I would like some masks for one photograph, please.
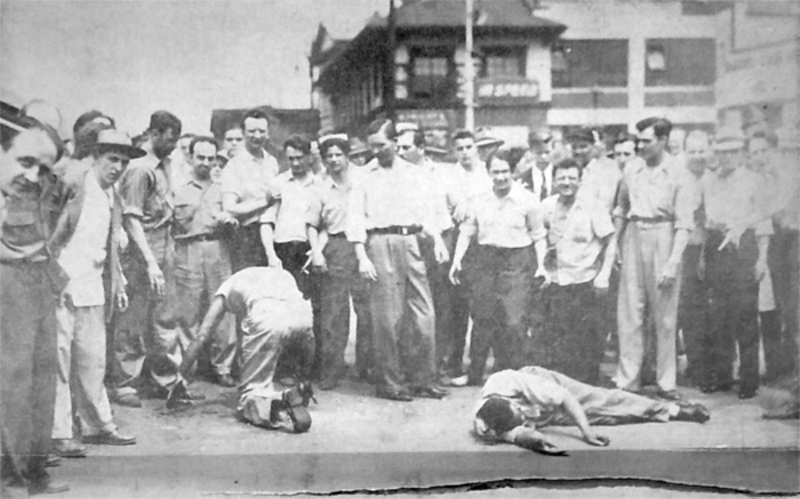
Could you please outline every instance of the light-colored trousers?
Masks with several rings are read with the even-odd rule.
[[[291,422],[284,420],[275,421],[270,418],[272,402],[281,399],[283,390],[275,384],[274,376],[281,355],[288,351],[299,364],[294,366],[298,379],[308,380],[314,357],[315,342],[312,330],[312,314],[310,302],[303,300],[274,300],[264,299],[254,305],[248,316],[242,321],[241,354],[241,374],[238,389],[238,413],[241,418],[257,426],[273,429],[284,428],[291,428]]]
[[[104,381],[106,362],[106,334],[104,316],[104,306],[74,307],[68,297],[62,297],[56,310],[58,361],[55,410],[52,439],[73,439],[73,400],[80,422],[82,435],[86,436],[117,429],[114,424]]]
[[[656,382],[661,390],[674,390],[676,386],[676,336],[677,312],[681,281],[681,272],[679,267],[675,283],[668,287],[658,287],[657,282],[672,251],[674,232],[673,223],[628,222],[623,238],[621,275],[618,299],[619,362],[615,380],[617,387],[635,391],[640,389],[640,374],[645,353],[645,313],[652,314],[655,323],[656,339]]]

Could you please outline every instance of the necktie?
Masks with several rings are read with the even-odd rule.
[[[548,196],[545,172],[541,170],[539,170],[540,180],[540,200],[543,200]]]

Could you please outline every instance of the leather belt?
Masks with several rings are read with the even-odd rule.
[[[670,223],[674,222],[674,218],[666,216],[648,217],[642,217],[633,215],[629,217],[629,221],[650,224],[666,223]]]
[[[422,227],[418,225],[414,225],[410,226],[392,226],[381,228],[376,228],[368,230],[367,233],[371,235],[382,234],[405,235],[414,235],[419,233],[422,231]]]
[[[338,232],[340,233],[330,234],[329,232],[328,237],[331,238],[346,238],[346,236],[345,232]]]
[[[180,239],[176,239],[176,242],[183,243],[188,243],[202,241],[213,241],[218,240],[222,237],[217,234],[202,234],[200,235],[192,236],[185,238]]]

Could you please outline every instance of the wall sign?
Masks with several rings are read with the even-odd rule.
[[[540,91],[538,81],[532,80],[524,80],[517,79],[513,80],[484,80],[478,82],[477,87],[476,95],[479,100],[484,102],[511,101],[515,103],[526,102],[538,102],[540,95]]]

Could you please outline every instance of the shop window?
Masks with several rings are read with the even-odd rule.
[[[454,92],[453,49],[448,47],[425,47],[411,49],[410,76],[410,88],[409,97],[414,99],[453,98]]]
[[[646,41],[645,66],[645,82],[648,87],[656,86],[713,85],[715,78],[715,44],[713,39],[709,38],[702,39],[651,39]]]
[[[480,48],[481,60],[480,77],[501,78],[505,77],[518,78],[525,76],[526,47],[522,46],[499,46],[495,47],[484,47]]]
[[[612,87],[626,87],[628,79],[628,40],[563,40],[554,45],[551,54],[551,63],[553,83],[553,88]]]

